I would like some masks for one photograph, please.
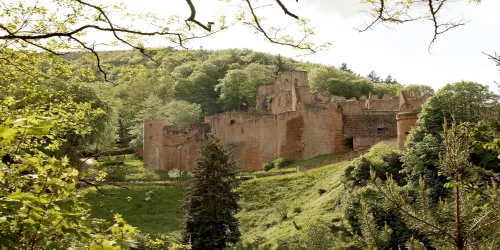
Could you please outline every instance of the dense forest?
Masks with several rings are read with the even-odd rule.
[[[138,148],[142,146],[142,121],[148,119],[167,119],[171,124],[176,125],[201,122],[203,116],[224,112],[236,111],[255,112],[255,101],[258,87],[262,85],[273,84],[278,73],[293,70],[301,70],[309,73],[311,91],[326,91],[332,94],[349,98],[372,94],[379,95],[380,99],[384,95],[397,96],[399,91],[414,92],[418,95],[435,91],[428,85],[411,85],[405,86],[396,82],[390,75],[383,80],[373,71],[364,78],[343,64],[340,68],[298,61],[288,58],[250,50],[222,50],[218,51],[202,50],[178,50],[165,48],[148,51],[149,57],[137,51],[113,51],[101,53],[103,72],[95,66],[95,58],[90,53],[75,53],[64,56],[70,62],[73,72],[83,71],[87,72],[81,78],[86,94],[95,93],[96,101],[107,112],[100,132],[107,135],[108,138],[86,149],[93,152],[112,149],[111,141],[117,140],[121,147],[129,147]]]

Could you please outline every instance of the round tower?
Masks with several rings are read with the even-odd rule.
[[[151,169],[162,169],[163,161],[162,162],[163,150],[163,128],[168,125],[167,120],[145,120],[144,123],[143,146],[143,159],[145,167]]]
[[[418,113],[412,112],[402,112],[397,114],[396,118],[397,122],[397,135],[398,147],[399,151],[404,149],[404,145],[407,137],[412,128],[416,125],[418,118]]]

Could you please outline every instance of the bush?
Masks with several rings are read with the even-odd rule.
[[[296,207],[293,209],[293,213],[298,214],[302,212],[302,209],[300,207]]]
[[[343,212],[349,232],[354,235],[358,235],[362,237],[369,237],[363,230],[363,224],[367,225],[363,218],[365,212],[362,207],[362,199],[369,207],[369,211],[373,216],[376,227],[380,230],[386,226],[390,228],[392,232],[384,242],[382,249],[400,249],[397,247],[403,245],[413,236],[420,240],[426,241],[423,235],[407,226],[403,218],[397,210],[388,208],[382,199],[381,193],[375,188],[367,186],[359,189],[347,196]],[[407,197],[414,197],[414,195],[410,195]]]
[[[274,162],[269,162],[263,165],[265,166],[263,168],[265,172],[266,170],[266,172],[274,168],[275,166]]]
[[[285,157],[287,158],[279,158],[274,161],[274,166],[278,169],[286,167],[289,165],[290,165],[294,162],[293,161],[291,158]]]
[[[145,169],[139,172],[125,175],[125,181],[156,181],[160,180],[160,178],[158,174],[156,174],[153,170],[147,169]]]
[[[383,176],[381,176],[377,173],[381,179],[385,180],[386,178],[385,173],[389,174],[387,175],[392,175],[393,179],[397,181],[399,185],[404,185],[406,184],[406,180],[404,175],[399,172],[403,169],[403,163],[401,160],[401,154],[396,152],[392,152],[392,153],[387,155],[383,157],[383,161],[386,163],[386,167],[384,168],[382,172]]]
[[[282,221],[286,220],[288,217],[288,204],[282,201],[283,202],[280,202],[276,203],[275,207],[276,211],[277,212],[279,216]]]
[[[320,196],[324,194],[325,192],[326,194],[326,190],[324,189],[318,189],[318,193]]]
[[[363,156],[359,158],[354,162],[354,168],[352,169],[351,176],[353,180],[354,180],[356,185],[364,185],[370,178],[370,172],[371,164],[369,160],[365,157]]]

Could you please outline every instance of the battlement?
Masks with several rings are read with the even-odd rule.
[[[311,92],[307,76],[307,72],[298,71],[280,73],[274,85],[266,85],[259,87],[256,100],[256,109],[266,112],[275,114],[292,111],[296,111],[299,103],[309,106],[314,105],[322,107],[326,107],[333,104],[344,107],[349,114],[358,113],[362,110],[399,111],[415,111],[419,110],[421,106],[431,95],[427,94],[418,98],[413,92],[408,98],[402,91],[399,96],[389,96],[385,95],[381,97],[377,95],[362,96],[358,99],[354,97],[348,100],[344,97],[333,95],[327,92]]]

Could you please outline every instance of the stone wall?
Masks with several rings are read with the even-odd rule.
[[[384,96],[380,99],[377,95],[363,96],[358,100],[354,98],[349,100],[323,92],[311,94],[308,83],[307,73],[297,71],[279,74],[275,84],[262,86],[258,89],[256,108],[265,112],[261,114],[239,113],[234,112],[219,114],[205,117],[205,124],[201,125],[178,128],[167,126],[167,121],[145,121],[144,156],[146,167],[154,169],[169,170],[175,168],[188,172],[195,166],[199,143],[204,140],[208,131],[220,137],[224,145],[231,147],[241,168],[247,170],[261,169],[264,163],[269,162],[281,157],[289,157],[295,160],[304,160],[320,155],[343,151],[343,138],[352,136],[355,152],[363,150],[381,141],[393,140],[397,138],[403,141],[414,122],[403,119],[396,121],[396,115],[403,111],[419,112],[421,106],[431,95],[426,95],[419,98],[413,95],[407,97],[402,93],[397,97]],[[273,100],[268,104],[268,98]]]
[[[343,138],[351,136],[354,138],[354,150],[357,150],[374,145],[378,142],[392,138],[396,138],[397,136],[396,116],[399,111],[368,111],[364,110],[360,114],[350,115],[344,115],[343,124]]]
[[[184,127],[166,126],[163,130],[163,150],[162,165],[155,169],[160,170],[168,170],[177,169],[183,172],[192,171],[196,163],[198,152],[199,143],[205,139],[210,129],[206,123],[201,125],[195,125]]]
[[[416,125],[418,118],[418,113],[414,112],[403,112],[398,114],[397,115],[397,130],[398,136],[397,134],[398,148],[399,150],[403,150],[407,135],[409,134],[412,128]]]
[[[207,117],[205,120],[211,128],[211,132],[217,135],[227,145],[233,148],[234,154],[242,169],[249,170],[261,169],[264,163],[283,157],[289,157],[295,160],[307,159],[319,155],[342,151],[342,113],[333,105],[329,108],[306,108],[301,102],[297,111],[255,116],[254,119],[243,120],[238,118],[237,114],[224,114]]]
[[[163,148],[163,128],[168,125],[168,121],[164,120],[145,120],[143,124],[144,125],[143,144],[143,155],[142,155],[145,167],[151,169],[160,169],[164,165],[162,156],[164,155]]]
[[[271,105],[269,105],[269,101],[270,99],[272,102],[272,97],[274,93],[274,85],[263,85],[258,88],[258,91],[256,99],[256,109],[268,112],[266,111],[271,111]]]

